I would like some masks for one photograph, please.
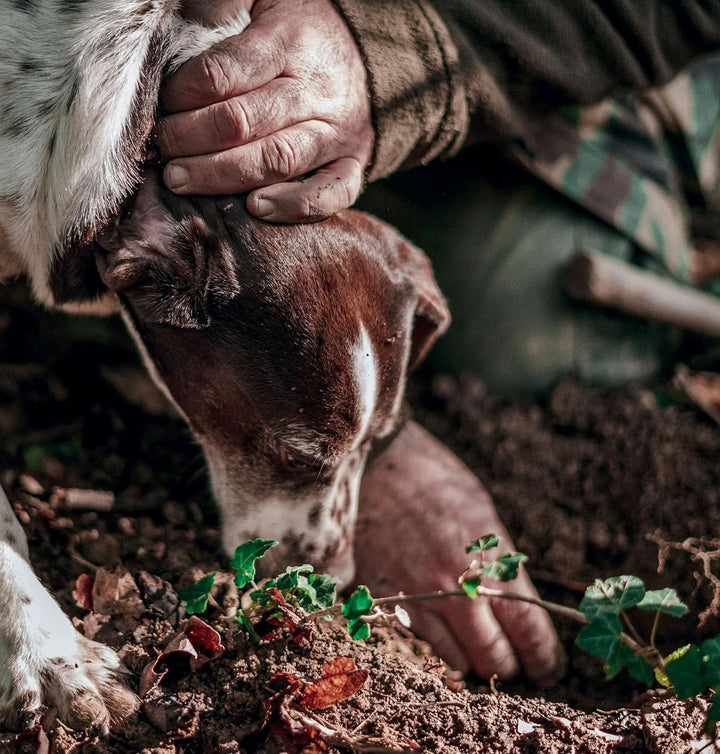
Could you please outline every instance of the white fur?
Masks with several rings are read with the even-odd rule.
[[[364,441],[372,418],[374,414],[377,395],[377,369],[374,351],[370,337],[365,327],[361,323],[360,330],[360,336],[352,351],[353,373],[357,384],[359,428],[353,448],[357,447]]]
[[[21,272],[28,274],[38,300],[52,305],[49,276],[54,255],[70,240],[109,215],[138,184],[137,169],[126,170],[118,157],[123,147],[124,130],[136,93],[146,84],[145,57],[153,37],[159,45],[158,65],[173,68],[218,41],[243,30],[250,21],[246,11],[225,27],[210,29],[183,21],[176,14],[179,0],[92,0],[72,10],[60,10],[59,0],[36,0],[23,12],[13,0],[0,0],[3,21],[0,25],[0,278]],[[14,721],[18,715],[37,713],[43,704],[54,706],[63,722],[74,724],[107,723],[120,712],[132,710],[132,696],[114,677],[119,663],[114,651],[81,636],[38,580],[27,562],[27,541],[4,493],[0,488],[0,722]]]
[[[30,13],[17,8],[14,2],[2,0],[3,22],[0,26],[0,106],[0,226],[6,242],[0,250],[0,274],[27,272],[36,295],[44,303],[53,304],[48,281],[53,256],[65,243],[110,214],[138,183],[138,170],[127,171],[118,158],[123,146],[124,127],[137,91],[144,85],[143,61],[154,37],[159,43],[159,65],[175,67],[217,41],[241,31],[250,20],[244,11],[231,24],[214,30],[183,21],[175,14],[179,0],[94,0],[71,12],[59,12],[57,0],[36,0]],[[12,124],[20,118],[33,123],[27,133],[12,133]],[[23,72],[22,65],[28,62],[42,66],[35,71]],[[52,155],[48,146],[54,140]]]

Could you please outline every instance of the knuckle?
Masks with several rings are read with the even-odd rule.
[[[218,135],[223,141],[234,145],[245,141],[250,138],[251,132],[250,123],[248,113],[241,103],[236,99],[231,99],[223,102],[214,110],[215,126]]]
[[[276,135],[268,138],[264,143],[262,149],[262,160],[263,164],[270,173],[280,177],[291,177],[295,175],[299,162],[297,151],[293,144],[285,137]]]
[[[300,222],[314,221],[322,219],[333,213],[328,211],[324,206],[322,200],[313,196],[303,195],[298,200],[296,209],[293,213]]]
[[[202,58],[202,72],[206,89],[213,98],[220,99],[227,97],[231,93],[232,79],[229,72],[232,62],[228,57],[219,51],[215,50],[209,50]]]

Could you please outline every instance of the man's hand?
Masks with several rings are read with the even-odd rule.
[[[418,425],[410,422],[392,443],[368,468],[362,481],[358,527],[356,537],[357,582],[367,584],[375,596],[458,588],[458,577],[470,562],[464,547],[473,539],[492,532],[501,536],[503,551],[513,547],[494,509],[490,497],[474,475],[452,453]],[[555,682],[562,672],[564,658],[555,631],[545,610],[518,601],[458,598],[404,604],[411,614],[413,628],[453,667],[464,672],[471,669],[486,678],[496,673],[502,678],[511,677],[522,667],[529,676],[541,685]],[[538,596],[524,571],[517,580],[500,585],[506,590],[533,596]]]
[[[297,222],[319,220],[352,205],[362,189],[363,172],[371,157],[374,141],[365,69],[350,31],[329,0],[224,0],[217,4],[196,0],[183,5],[186,16],[214,24],[243,6],[251,11],[252,23],[243,33],[222,42],[182,66],[163,86],[160,102],[166,115],[158,123],[158,145],[163,159],[169,160],[164,172],[165,185],[177,193],[223,194],[251,191],[246,203],[250,213],[271,222]]]

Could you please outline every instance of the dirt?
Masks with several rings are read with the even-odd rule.
[[[27,528],[34,568],[78,624],[119,650],[137,687],[139,673],[186,622],[177,609],[174,592],[210,570],[228,568],[220,552],[217,515],[209,495],[201,455],[184,424],[172,416],[141,370],[131,345],[116,321],[72,318],[29,307],[26,294],[18,285],[0,303],[0,470],[2,484]],[[720,620],[713,571],[720,504],[720,429],[697,408],[673,403],[664,409],[665,393],[646,387],[609,391],[585,389],[566,381],[544,402],[504,402],[487,395],[475,377],[420,376],[410,388],[415,417],[449,444],[487,484],[518,547],[530,556],[529,570],[544,597],[575,606],[594,577],[634,572],[651,587],[673,586],[691,606],[693,618],[663,621],[660,632],[665,650],[718,632]],[[220,633],[225,651],[198,669],[173,673],[148,695],[140,712],[106,739],[81,737],[46,716],[53,752],[301,752],[303,744],[288,739],[288,714],[307,718],[308,710],[286,697],[283,716],[269,700],[283,689],[279,671],[311,682],[323,677],[323,664],[335,657],[351,657],[369,676],[353,696],[314,714],[330,731],[330,751],[371,751],[488,752],[687,752],[701,749],[704,701],[680,702],[662,693],[647,694],[625,677],[606,683],[599,663],[574,648],[575,626],[556,621],[570,657],[567,675],[557,687],[540,692],[522,680],[490,689],[472,678],[464,690],[443,678],[441,664],[403,630],[382,631],[367,643],[349,642],[338,627],[327,627],[312,646],[299,647],[284,639],[259,647],[250,646],[234,623],[223,617],[233,606],[231,589],[206,618]],[[132,576],[136,607],[131,619],[106,604],[90,612],[77,606],[73,593],[78,576],[101,568],[113,574],[120,563]],[[0,732],[0,752],[17,750],[16,735]],[[23,750],[42,751],[42,744],[30,739]],[[665,571],[657,574],[660,551]],[[657,543],[685,543],[681,549]]]

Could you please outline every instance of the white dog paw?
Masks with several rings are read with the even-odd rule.
[[[94,727],[103,730],[117,724],[133,713],[138,707],[138,698],[120,680],[120,664],[116,653],[108,647],[89,640],[77,634],[72,651],[42,658],[30,657],[22,651],[10,658],[0,672],[0,721],[13,727],[27,724],[46,707],[52,709],[63,723],[72,728],[85,728]]]

